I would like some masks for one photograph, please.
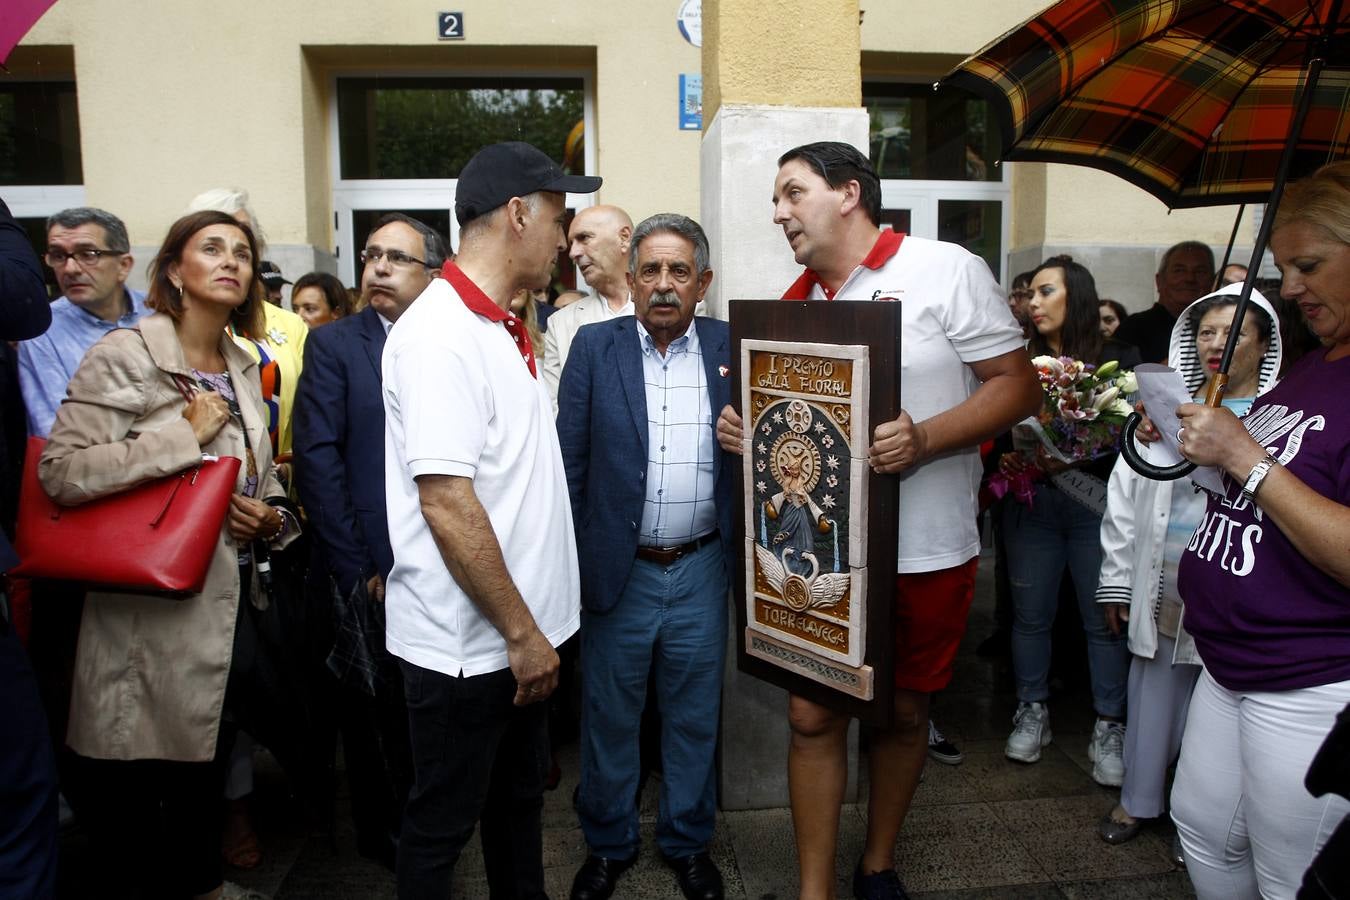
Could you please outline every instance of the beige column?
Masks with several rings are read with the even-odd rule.
[[[778,156],[795,145],[822,140],[845,141],[867,151],[868,117],[861,105],[860,26],[858,0],[704,0],[702,8],[702,53],[705,131],[701,151],[701,222],[709,237],[716,276],[707,299],[707,314],[726,318],[727,301],[734,298],[777,298],[800,272],[780,228],[773,224],[771,197]],[[725,810],[787,806],[787,695],[783,690],[738,672],[735,653],[744,638],[735,625],[734,609],[729,608],[731,623],[722,716],[721,801]],[[851,765],[847,797],[856,797],[856,765]],[[857,761],[856,725],[850,732],[850,760]]]
[[[778,296],[797,271],[780,231],[772,223],[770,200],[777,156],[791,147],[814,140],[843,140],[866,150],[868,118],[861,104],[859,7],[856,0],[705,0],[703,7],[703,74],[705,134],[701,151],[701,220],[710,238],[717,275],[708,298],[709,313],[724,317],[727,298]]]

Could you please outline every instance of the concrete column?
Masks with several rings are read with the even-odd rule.
[[[777,157],[795,145],[820,140],[847,141],[867,152],[868,115],[861,105],[859,10],[857,0],[704,0],[702,53],[705,131],[701,151],[701,222],[710,240],[715,278],[706,302],[708,314],[726,318],[729,298],[777,298],[800,272],[779,228],[772,223],[771,197]],[[785,692],[736,670],[736,648],[743,638],[736,628],[733,610],[724,693],[721,753],[721,803],[726,810],[787,806],[787,697]],[[857,725],[850,730],[850,776],[846,797],[856,798]]]

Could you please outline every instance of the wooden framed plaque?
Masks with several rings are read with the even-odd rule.
[[[732,401],[745,423],[737,521],[743,524],[741,567],[731,579],[737,596],[738,666],[743,671],[874,724],[889,724],[892,709],[894,640],[892,626],[897,547],[898,478],[873,474],[866,459],[875,426],[896,417],[900,408],[900,308],[898,302],[731,301]]]

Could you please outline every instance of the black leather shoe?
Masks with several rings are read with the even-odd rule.
[[[664,859],[665,863],[676,873],[682,894],[688,900],[723,900],[724,894],[723,882],[720,873],[707,852],[699,852],[686,857]]]
[[[570,900],[606,900],[613,894],[618,876],[634,864],[637,858],[637,853],[627,859],[612,859],[594,855],[589,855],[574,878],[570,894]]]

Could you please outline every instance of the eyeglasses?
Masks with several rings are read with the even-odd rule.
[[[364,266],[376,263],[382,258],[386,259],[390,265],[395,267],[415,265],[429,268],[428,264],[422,260],[397,250],[382,250],[378,248],[367,248],[361,252],[360,258]]]
[[[65,265],[68,259],[74,258],[79,266],[88,267],[96,265],[103,256],[118,256],[125,255],[126,251],[91,248],[82,248],[69,253],[61,250],[48,249],[44,257],[47,264],[54,269],[58,269]]]

